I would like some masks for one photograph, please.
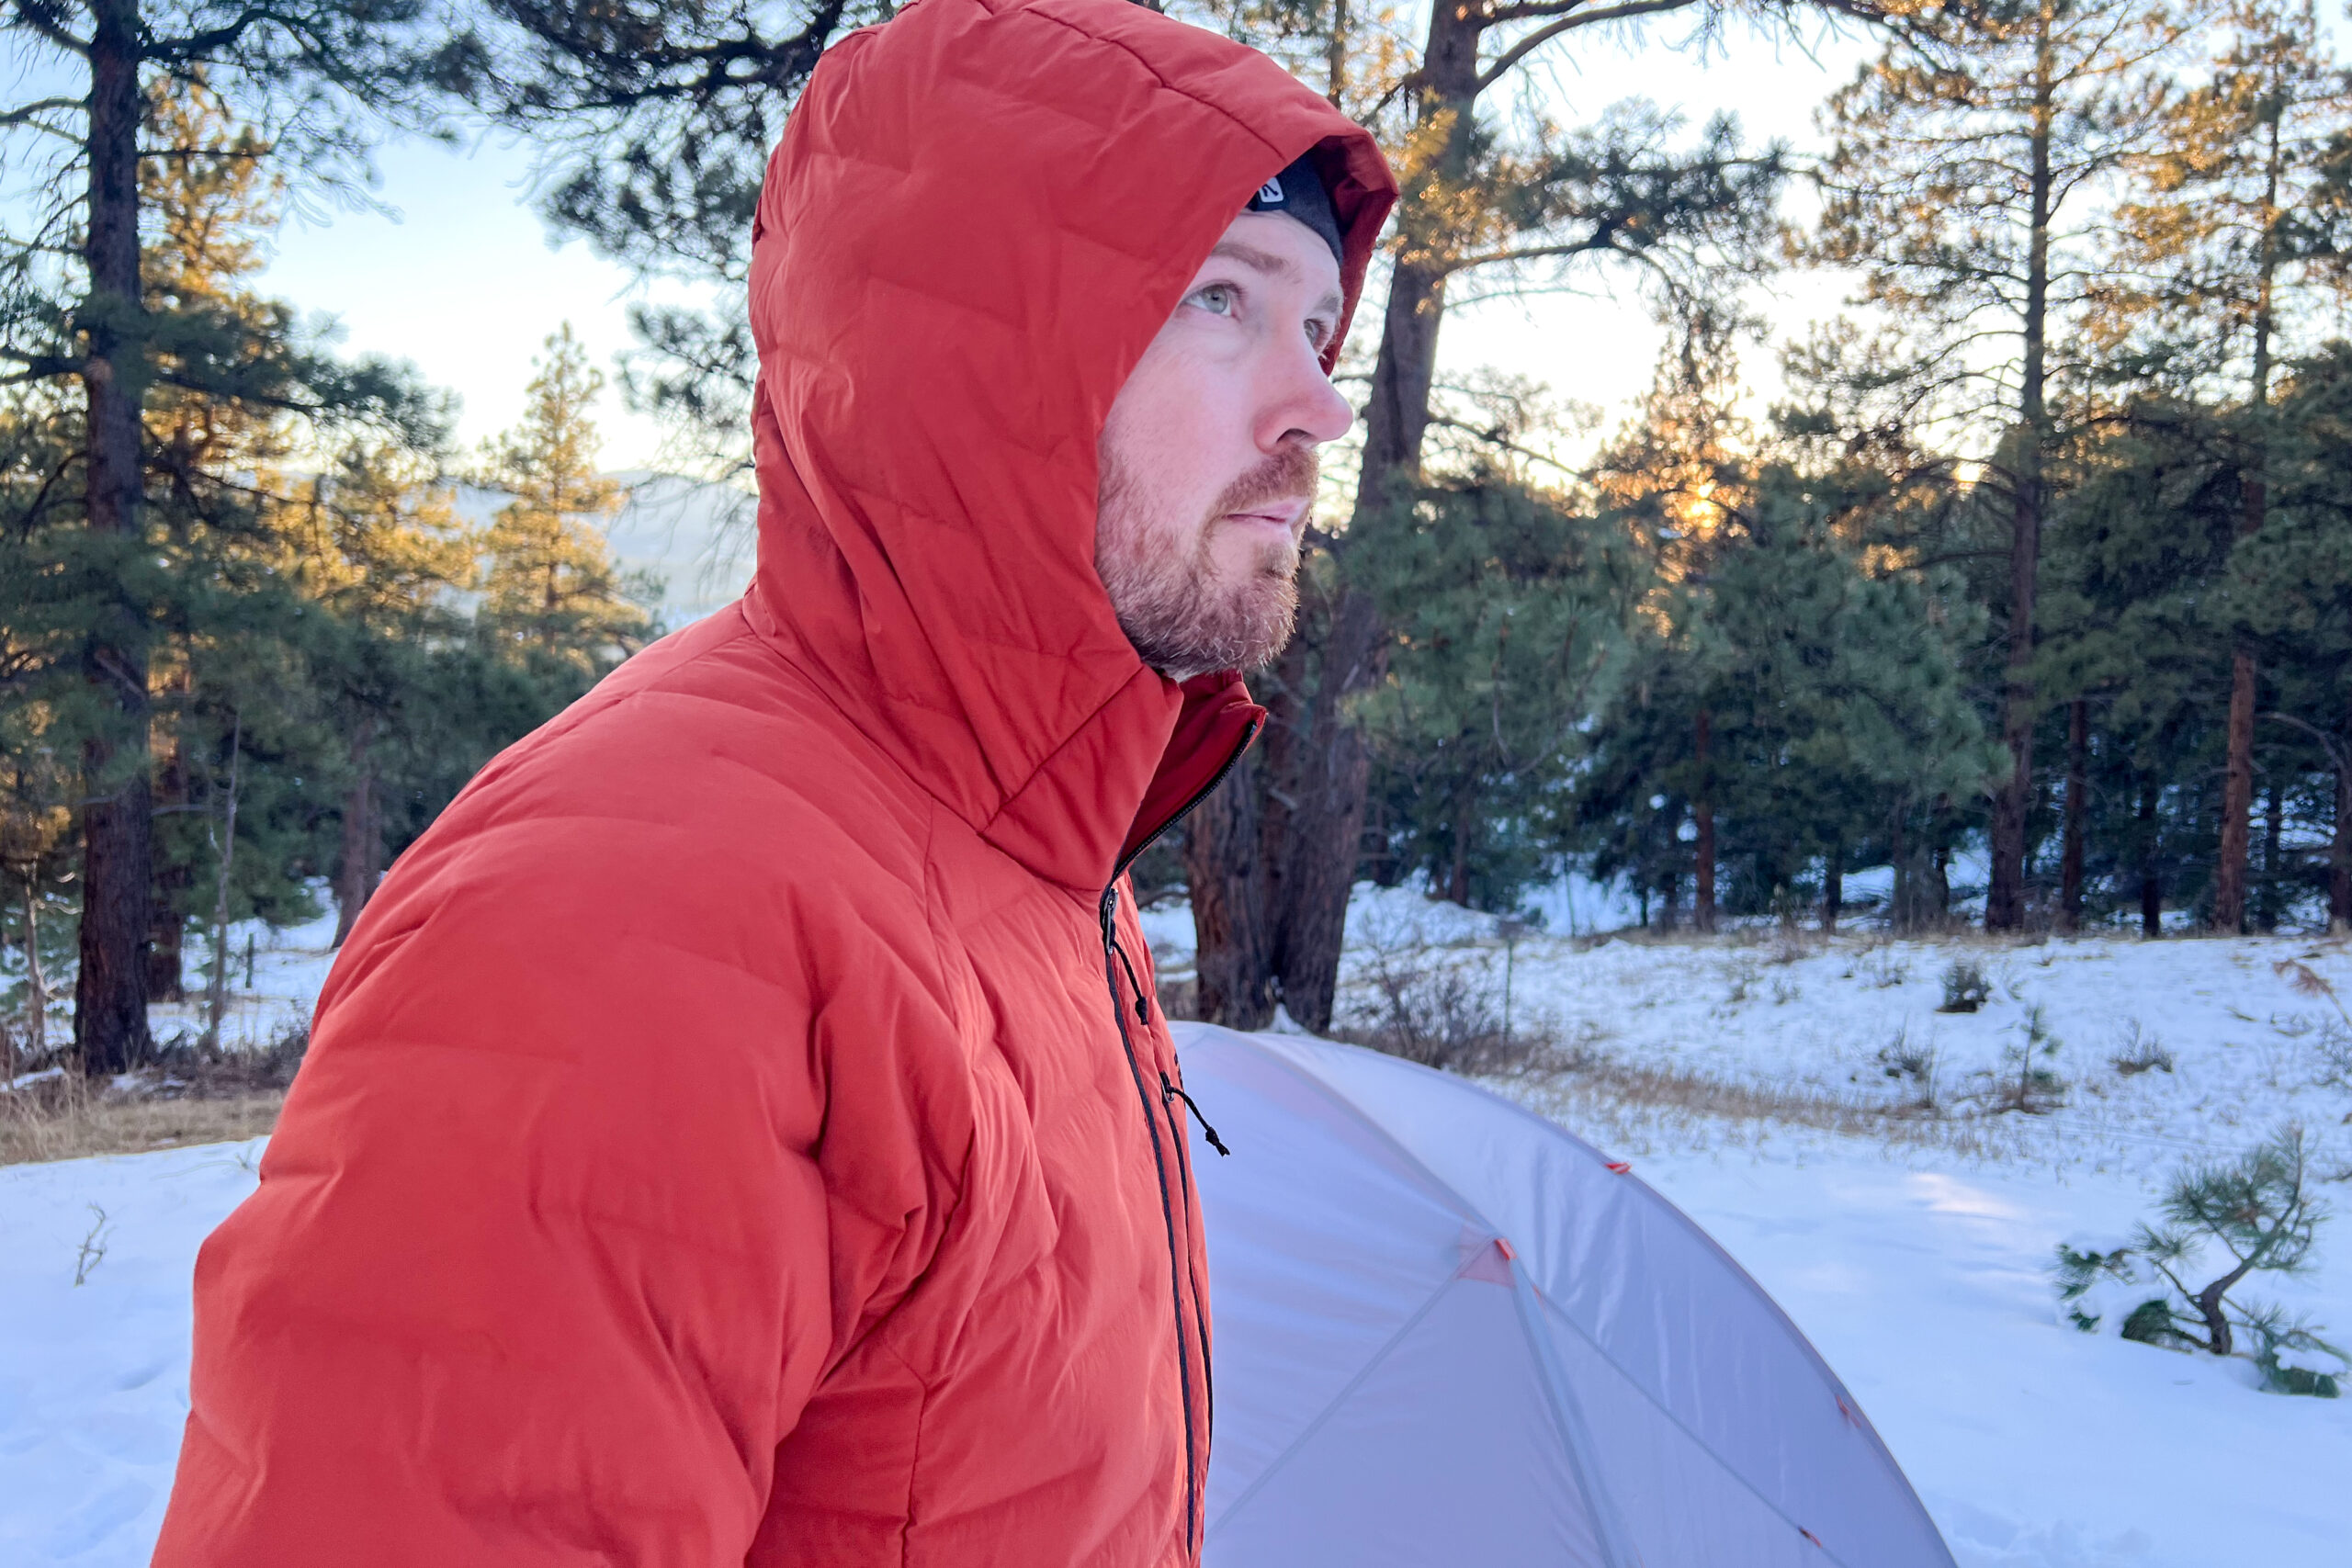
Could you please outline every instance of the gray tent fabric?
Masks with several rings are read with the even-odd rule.
[[[1559,1127],[1467,1081],[1356,1046],[1179,1022],[1175,1034],[1186,1084],[1234,1153],[1220,1158],[1195,1134],[1191,1152],[1207,1237],[1214,1333],[1214,1422],[1204,1568],[1310,1568],[1322,1564],[1556,1564],[1605,1568],[1953,1568],[1950,1551],[1856,1401],[1766,1293],[1690,1220],[1630,1172]]]

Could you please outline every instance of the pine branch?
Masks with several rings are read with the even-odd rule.
[[[76,37],[66,28],[62,8],[50,0],[15,0],[14,9],[26,25],[56,46],[74,53],[87,57],[88,42]]]
[[[0,113],[0,129],[26,126],[61,135],[55,129],[35,119],[35,116],[54,111],[81,112],[87,107],[80,99],[47,98],[24,104]]]
[[[1476,79],[1476,89],[1482,93],[1496,84],[1532,51],[1558,36],[1581,28],[1687,8],[1697,0],[1623,0],[1619,4],[1587,12],[1574,11],[1584,0],[1565,0],[1561,3],[1502,7],[1494,15],[1497,21],[1555,16],[1559,18],[1532,32],[1504,51]]]

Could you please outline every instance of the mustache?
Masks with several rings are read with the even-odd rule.
[[[1230,483],[1216,501],[1210,515],[1214,518],[1238,512],[1249,512],[1267,503],[1313,498],[1319,475],[1319,464],[1315,449],[1304,444],[1287,443]]]

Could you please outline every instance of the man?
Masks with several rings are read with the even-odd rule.
[[[773,158],[754,231],[760,566],[741,604],[662,642],[486,769],[387,879],[339,959],[258,1190],[199,1258],[192,1407],[159,1565],[1174,1564],[1197,1560],[1211,1416],[1206,1283],[1176,1065],[1123,876],[1130,859],[1215,784],[1261,722],[1233,671],[1280,645],[1316,447],[1349,423],[1326,378],[1394,185],[1369,138],[1261,56],[1119,0],[924,0],[831,51]]]

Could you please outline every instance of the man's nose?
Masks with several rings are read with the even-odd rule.
[[[1314,351],[1302,336],[1296,348],[1283,352],[1280,365],[1272,368],[1274,380],[1255,433],[1261,449],[1271,453],[1286,440],[1300,440],[1310,446],[1319,446],[1343,436],[1355,421],[1352,407],[1332,384]]]

